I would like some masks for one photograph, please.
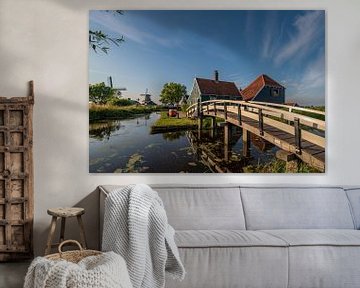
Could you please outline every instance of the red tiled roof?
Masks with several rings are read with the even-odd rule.
[[[201,94],[209,95],[228,96],[241,96],[239,91],[234,82],[221,81],[217,81],[208,79],[200,78],[195,78],[198,84]]]
[[[248,101],[253,99],[260,91],[264,86],[268,86],[278,88],[284,88],[284,86],[283,86],[268,76],[264,74],[263,74],[258,77],[250,84],[244,89],[240,92],[243,99],[244,100]]]
[[[283,104],[286,104],[284,105],[290,106],[294,106],[294,107],[299,105],[295,102],[287,102]]]

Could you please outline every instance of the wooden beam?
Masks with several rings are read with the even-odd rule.
[[[30,104],[34,104],[34,81],[32,80],[30,81],[29,82],[29,97],[28,95],[29,102]]]
[[[250,153],[250,146],[251,142],[250,138],[250,134],[249,130],[243,128],[242,134],[243,148],[243,156],[247,158],[249,158],[251,156]]]
[[[297,154],[301,154],[301,132],[300,123],[300,119],[296,118],[294,120],[294,128],[295,140],[296,152]]]
[[[240,127],[241,124],[241,116],[242,118],[241,111],[241,105],[239,102],[238,107],[237,115],[238,117],[238,123]]]
[[[231,135],[230,126],[232,124],[226,123],[224,126],[224,158],[227,163],[229,161],[230,139]]]
[[[263,117],[262,109],[259,109],[258,114],[259,130],[261,136],[263,136],[264,132],[264,128]]]

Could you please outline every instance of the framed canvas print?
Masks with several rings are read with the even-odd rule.
[[[325,48],[325,10],[187,10],[93,10],[89,15],[89,173],[324,173],[326,169]]]

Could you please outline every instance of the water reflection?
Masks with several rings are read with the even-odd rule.
[[[242,129],[233,126],[230,132],[228,145],[224,145],[224,127],[218,127],[208,130],[180,131],[157,134],[150,134],[151,125],[160,117],[157,113],[152,114],[131,119],[102,121],[91,123],[89,128],[90,142],[90,163],[89,172],[94,173],[201,173],[224,172],[243,173],[246,165],[255,165],[273,160],[277,148],[262,140],[252,136],[250,150],[251,157],[243,157]]]
[[[120,121],[115,120],[105,120],[103,121],[95,122],[89,124],[89,134],[90,138],[94,138],[99,140],[108,139],[110,138],[112,132],[114,132],[120,129],[121,125]]]
[[[251,142],[254,146],[259,152],[264,152],[269,151],[274,148],[274,145],[271,143],[258,136],[254,134],[251,134],[250,136],[251,138]]]
[[[162,134],[164,140],[171,141],[173,141],[185,136],[185,131],[177,131],[173,132],[167,132]]]

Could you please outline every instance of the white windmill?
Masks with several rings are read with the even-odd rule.
[[[140,94],[140,96],[144,97],[144,98],[141,102],[142,105],[156,105],[156,103],[154,103],[151,99],[151,94],[149,94],[148,89],[147,87],[145,93]]]

